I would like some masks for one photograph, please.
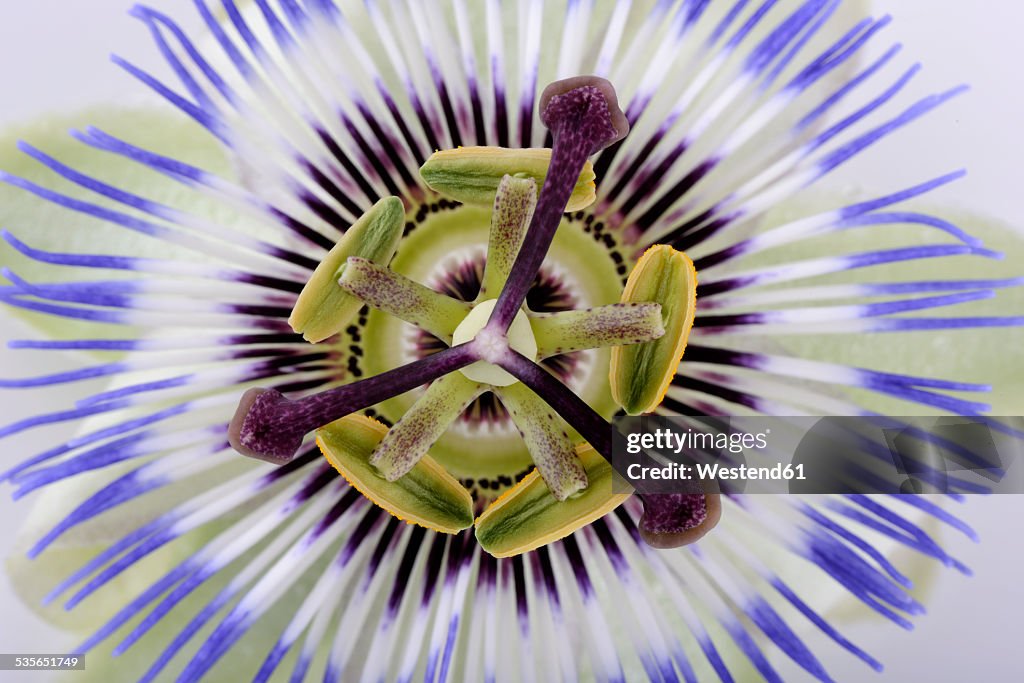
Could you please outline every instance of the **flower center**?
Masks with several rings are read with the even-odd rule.
[[[481,290],[486,263],[485,249],[481,247],[453,256],[438,265],[424,283],[436,291],[471,304],[482,300]],[[526,308],[533,313],[554,313],[576,309],[581,306],[576,293],[581,290],[580,280],[575,274],[556,264],[545,263],[527,295]],[[549,356],[538,361],[546,368],[575,391],[591,377],[594,369],[595,353],[589,349]],[[454,429],[478,430],[481,422],[488,422],[490,427],[515,431],[507,412],[490,391],[476,398],[453,425]],[[448,344],[437,336],[408,324],[403,340],[408,360],[416,360],[448,348]],[[567,215],[565,230],[583,228],[583,232],[594,237],[598,246],[603,246],[614,263],[622,263],[622,258],[616,250],[616,242],[591,229],[592,221],[577,221]]]
[[[528,319],[522,311],[517,314],[506,336],[487,327],[487,322],[498,300],[490,299],[476,305],[455,330],[453,334],[453,344],[462,344],[474,339],[482,360],[461,369],[461,373],[471,380],[496,386],[509,386],[519,380],[496,365],[510,348],[535,361],[537,350],[537,343]]]
[[[473,305],[495,297],[481,292],[492,212],[489,208],[448,203],[434,210],[412,211],[413,219],[389,268],[440,293]],[[533,467],[530,454],[505,407],[493,392],[487,391],[475,398],[431,447],[430,455],[470,489],[478,500],[490,500],[520,480]],[[585,309],[619,302],[622,290],[622,260],[616,243],[605,230],[599,233],[582,217],[564,216],[544,265],[527,296],[527,309],[544,315],[571,309]],[[388,313],[371,308],[359,333],[357,368],[362,377],[373,376],[445,350],[449,343]],[[609,349],[600,348],[561,353],[545,357],[539,361],[604,417],[609,418],[617,411],[608,383]],[[375,407],[376,414],[387,423],[396,424],[427,390],[421,387],[387,400]]]
[[[552,248],[566,211],[581,184],[587,196],[588,157],[624,136],[629,128],[610,83],[593,76],[551,83],[541,95],[541,119],[553,134],[550,158],[540,180],[518,166],[517,154],[473,153],[468,161],[458,150],[427,175],[444,178],[454,196],[492,202],[486,264],[476,305],[440,294],[390,267],[404,229],[399,199],[381,199],[352,226],[318,266],[299,297],[288,322],[310,342],[322,341],[342,331],[364,303],[437,336],[451,346],[437,353],[353,383],[293,401],[275,389],[251,388],[242,398],[228,431],[231,444],[242,454],[281,463],[295,457],[306,433],[316,428],[318,445],[335,468],[370,499],[396,516],[451,534],[474,524],[478,541],[496,556],[522,553],[561,537],[609,512],[625,498],[610,492],[611,429],[604,415],[538,364],[537,359],[586,348],[613,348],[609,387],[616,402],[631,412],[648,412],[661,402],[629,388],[637,380],[658,390],[678,364],[692,320],[696,278],[689,258],[665,245],[646,251],[617,303],[547,315],[525,309],[528,294]],[[476,518],[472,495],[428,452],[479,393],[492,390],[509,411],[536,469]],[[419,387],[428,387],[389,430],[357,413]],[[691,516],[704,493],[669,502],[669,508]],[[649,530],[655,541],[682,542],[662,525],[654,522]],[[628,357],[616,352],[623,346],[635,347]]]

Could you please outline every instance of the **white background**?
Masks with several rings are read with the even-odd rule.
[[[918,85],[921,92],[969,82],[973,91],[888,142],[882,160],[857,180],[886,190],[900,185],[907,168],[940,171],[967,165],[971,175],[945,192],[944,201],[968,206],[1024,227],[1024,197],[1019,166],[1024,156],[1024,105],[1020,69],[1024,61],[1024,3],[1001,0],[876,0],[875,6],[896,16],[881,45],[899,38],[907,53],[925,63]],[[972,579],[945,572],[914,632],[854,625],[847,634],[886,664],[886,673],[876,677],[865,667],[851,668],[847,657],[824,663],[839,681],[1003,681],[1024,679],[1018,625],[1024,603],[1020,569],[1024,555],[1024,538],[1019,525],[1024,515],[1024,500],[1016,495],[972,501],[962,514],[983,537],[979,546],[950,535],[951,551],[975,569]],[[146,29],[126,15],[129,0],[0,0],[0,125],[23,120],[45,113],[90,103],[116,101],[140,88],[106,59],[114,50],[148,66],[157,64]],[[4,579],[0,577],[0,652],[59,652],[62,637],[23,608]],[[6,555],[14,532],[28,505],[9,502],[9,488],[0,492],[0,554]],[[46,407],[44,392],[0,396],[0,415],[17,405],[17,415]],[[39,432],[3,443],[3,466],[38,448]],[[30,375],[18,355],[0,349],[0,376]],[[155,2],[190,26],[197,25],[190,2]],[[4,338],[30,333],[0,312]],[[1,681],[29,681],[28,674],[0,674]],[[902,164],[891,164],[895,152],[902,155]]]

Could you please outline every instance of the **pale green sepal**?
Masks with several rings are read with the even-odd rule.
[[[991,404],[991,415],[1024,415],[1024,326],[1011,326],[927,331],[893,332],[853,336],[843,334],[787,335],[771,338],[778,347],[764,350],[804,358],[909,375],[990,384],[993,392],[963,396]],[[843,271],[792,283],[800,287],[846,283],[998,279],[1024,276],[1024,235],[1019,227],[968,210],[938,208],[926,202],[908,203],[906,210],[923,212],[949,221],[982,240],[984,247],[1006,254],[1002,261],[966,255],[906,261],[850,271]],[[744,259],[736,268],[741,270],[836,255],[950,242],[950,238],[935,230],[911,225],[868,227],[795,243]],[[995,297],[951,308],[921,312],[920,317],[1024,317],[1024,287],[998,289]],[[767,225],[778,225],[871,195],[860,191],[854,198],[821,193],[781,205],[765,217]],[[941,411],[865,389],[844,389],[844,394],[869,410],[890,415],[926,415]],[[865,303],[869,300],[844,299],[842,303]],[[752,350],[760,350],[751,339],[747,342]]]
[[[174,111],[137,108],[99,107],[68,115],[42,117],[30,123],[8,127],[0,137],[0,170],[69,196],[123,212],[132,213],[124,205],[104,198],[66,180],[16,148],[20,139],[81,172],[123,190],[204,218],[215,219],[221,224],[230,223],[221,202],[148,167],[118,155],[98,150],[69,136],[69,129],[83,130],[92,125],[137,146],[178,159],[224,178],[232,178],[233,170],[222,147],[203,127]],[[0,182],[0,229],[9,231],[32,248],[57,253],[103,254],[164,259],[199,260],[202,255],[39,198],[24,190]],[[56,266],[28,259],[0,240],[0,262],[25,280],[42,283],[78,280],[132,278],[135,273],[86,268]],[[75,319],[64,318],[8,307],[8,311],[53,337],[68,339],[131,334],[128,330]]]
[[[537,201],[537,184],[532,178],[517,178],[506,175],[501,179],[494,202],[488,242],[487,258],[479,298],[484,299],[496,297],[504,285],[519,251],[531,221]]]
[[[368,460],[387,481],[394,482],[408,473],[426,454],[435,441],[447,430],[449,426],[483,390],[482,385],[467,378],[460,373],[453,372],[431,383],[425,392],[387,433],[376,447]]]
[[[648,303],[613,304],[589,309],[564,311],[550,314],[533,314],[530,320],[538,346],[538,357],[543,359],[552,356],[587,349],[643,343],[660,338],[665,333],[660,304]]]
[[[437,292],[397,273],[382,265],[360,257],[351,257],[345,264],[337,283],[340,289],[371,306],[431,333],[447,343],[451,343],[452,335],[456,328],[472,309],[471,305]]]
[[[523,384],[518,383],[505,387],[496,387],[494,391],[521,433],[538,471],[554,497],[562,502],[575,493],[587,487],[588,481],[584,468],[575,452],[575,446],[568,427],[560,417],[541,399]]]
[[[163,513],[187,502],[200,492],[236,478],[255,465],[225,455],[223,466],[141,495],[68,530],[33,560],[26,555],[29,549],[88,497],[136,467],[138,463],[126,463],[74,476],[51,485],[37,494],[31,511],[19,530],[13,547],[6,560],[6,573],[16,592],[26,605],[44,619],[62,628],[82,633],[93,629],[113,616],[124,604],[125,595],[137,595],[163,573],[194,553],[245,512],[244,505],[216,520],[176,540],[139,561],[84,600],[75,610],[66,611],[63,602],[84,584],[80,584],[49,605],[42,605],[42,598],[70,574],[124,536]]]
[[[538,187],[542,186],[550,165],[551,150],[546,148],[512,149],[497,147],[460,147],[455,149],[437,151],[420,167],[420,175],[430,188],[445,196],[465,204],[484,207],[492,207],[501,179],[507,175],[536,180]],[[564,212],[574,212],[587,207],[596,200],[595,175],[591,163],[587,161],[574,188]]]
[[[296,333],[301,333],[306,340],[316,344],[342,331],[364,303],[337,285],[338,273],[350,257],[357,256],[384,265],[389,262],[397,249],[404,227],[404,206],[398,197],[388,197],[379,201],[345,232],[342,238],[320,263],[300,294],[288,322]]]

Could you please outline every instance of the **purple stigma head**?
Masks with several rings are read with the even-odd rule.
[[[644,508],[644,512],[639,524],[639,532],[645,542],[655,548],[673,548],[688,545],[697,541],[717,525],[721,515],[721,505],[720,494],[688,493],[640,495]]]
[[[595,76],[578,76],[553,82],[544,89],[539,102],[542,123],[554,133],[564,133],[571,130],[586,137],[590,156],[625,137],[630,127],[626,117],[619,107],[615,89],[608,80]]]
[[[299,426],[300,431],[294,428],[297,423],[285,408],[291,401],[274,389],[254,388],[245,392],[229,425],[228,436],[230,445],[242,455],[280,465],[290,461],[300,447],[307,428]],[[286,419],[280,419],[283,413]]]

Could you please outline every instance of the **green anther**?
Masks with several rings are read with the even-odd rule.
[[[563,501],[573,494],[587,487],[588,480],[582,464],[575,454],[575,445],[568,426],[546,403],[523,384],[517,383],[506,387],[494,388],[495,393],[520,431],[540,475],[556,500]]]
[[[531,323],[538,347],[538,357],[542,358],[587,349],[643,343],[660,338],[665,332],[662,320],[662,310],[660,305],[655,303],[620,303],[583,310],[571,310],[548,314],[532,314]]]
[[[495,298],[487,293],[498,294],[505,283],[512,266],[519,251],[533,215],[537,200],[537,183],[531,178],[504,176],[499,183],[493,203],[493,210],[488,240],[487,259],[480,292],[480,299]]]
[[[622,303],[653,302],[660,304],[665,334],[653,342],[615,347],[612,351],[609,375],[613,399],[632,416],[652,412],[662,401],[681,360],[694,318],[696,303],[697,276],[692,262],[685,254],[665,245],[655,245],[646,251],[631,272],[621,298]]]
[[[288,322],[296,333],[301,333],[306,340],[312,343],[323,341],[344,329],[364,303],[338,286],[338,274],[349,257],[360,257],[385,266],[395,254],[404,229],[404,206],[398,197],[389,197],[379,201],[345,232],[342,238],[320,263],[298,297]]]
[[[317,430],[317,443],[326,459],[352,486],[374,503],[399,519],[443,533],[453,534],[473,525],[473,502],[470,493],[442,467],[428,456],[423,456],[407,474],[397,481],[390,482],[383,478],[369,462],[370,455],[389,431],[383,425],[362,415],[350,415]]]
[[[535,179],[538,186],[542,185],[550,166],[551,150],[546,148],[512,149],[497,147],[461,147],[436,152],[421,166],[420,175],[433,190],[464,204],[486,207],[492,207],[501,179],[506,175]],[[595,174],[589,160],[582,170],[564,212],[575,212],[588,206],[596,200]]]
[[[584,443],[577,446],[576,453],[584,467],[589,483],[586,489],[564,501],[558,500],[535,470],[487,508],[475,522],[475,535],[482,548],[495,557],[509,557],[530,551],[563,538],[614,510],[632,494],[613,492],[612,485],[614,470],[589,444]]]
[[[460,373],[454,372],[431,383],[425,392],[389,431],[370,457],[370,462],[386,480],[393,482],[405,476],[426,454],[435,441],[447,430],[449,426],[485,388],[481,385],[468,379]]]
[[[363,258],[351,257],[344,265],[337,283],[341,289],[362,301],[382,311],[414,325],[436,336],[447,343],[451,343],[452,335],[456,328],[472,310],[471,305],[437,292],[397,273],[382,265]]]

